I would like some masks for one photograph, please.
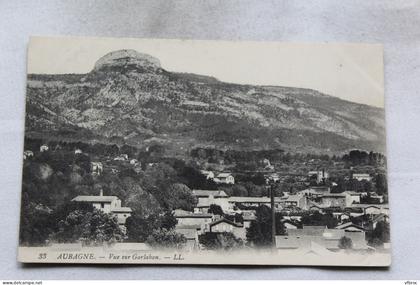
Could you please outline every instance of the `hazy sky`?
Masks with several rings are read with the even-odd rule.
[[[336,97],[351,101],[380,107],[384,107],[383,58],[382,46],[377,44],[313,44],[266,42],[242,42],[186,40],[104,38],[85,38],[33,37],[30,42],[28,58],[28,72],[53,74],[60,73],[86,73],[90,71],[98,59],[109,52],[121,49],[132,49],[149,54],[159,59],[163,68],[169,71],[186,72],[213,76],[222,81],[237,83],[261,85],[272,85],[311,88]]]

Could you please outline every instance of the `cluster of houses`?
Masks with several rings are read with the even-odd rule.
[[[317,249],[332,251],[338,250],[340,241],[344,237],[351,239],[354,250],[361,251],[372,250],[367,245],[366,232],[373,230],[379,221],[388,221],[389,212],[388,205],[383,203],[383,197],[374,193],[346,191],[341,193],[331,193],[330,188],[323,185],[330,175],[324,170],[311,171],[302,178],[302,183],[311,180],[322,186],[310,186],[305,183],[305,189],[292,193],[284,192],[281,197],[274,197],[274,211],[282,213],[282,222],[286,230],[286,235],[276,236],[276,248],[280,251],[291,251],[314,247],[315,243]],[[230,196],[221,190],[202,190],[196,189],[191,192],[197,202],[192,212],[179,209],[174,210],[174,217],[178,220],[174,230],[187,238],[187,249],[194,250],[203,248],[199,242],[199,236],[205,233],[219,233],[228,232],[245,241],[247,230],[256,218],[256,208],[262,205],[271,206],[271,197],[250,197]],[[96,208],[116,217],[122,230],[126,230],[125,226],[126,220],[132,213],[131,208],[122,206],[121,200],[115,196],[104,196],[102,190],[99,195],[83,196],[77,196],[72,201],[91,203]],[[333,229],[323,226],[310,226],[302,223],[302,217],[314,212],[325,213],[331,213],[340,223]],[[204,170],[200,172],[208,179],[221,184],[235,184],[234,176],[227,172],[216,173]],[[121,154],[109,161],[110,166],[114,163],[127,163],[135,169],[140,169],[140,162],[136,159],[130,159],[127,154]],[[104,173],[103,162],[91,161],[91,174],[98,177]],[[353,173],[351,178],[361,181],[371,181],[372,177],[365,173]],[[275,173],[271,173],[266,176],[267,183],[280,181],[281,177]],[[377,199],[377,204],[361,204],[364,196]],[[217,205],[224,212],[216,214],[209,210],[213,205]],[[27,159],[35,155],[31,150],[25,150],[23,159]],[[266,169],[272,171],[273,167],[268,160],[263,162]],[[368,217],[355,224],[350,221],[359,217]],[[49,151],[48,145],[41,145],[40,152]],[[75,155],[83,154],[82,150],[76,148]],[[118,170],[111,167],[111,174]],[[227,217],[242,217],[239,219]]]
[[[276,236],[276,247],[279,252],[301,251],[302,249],[311,248],[316,244],[317,249],[335,251],[340,249],[340,240],[344,237],[351,239],[352,243],[352,249],[358,251],[369,251],[373,249],[367,245],[366,234],[367,230],[373,230],[379,221],[388,222],[389,209],[387,204],[359,204],[361,193],[347,192],[336,194],[330,193],[328,187],[312,187],[294,194],[287,194],[281,197],[274,197],[275,212],[281,212],[283,217],[282,222],[286,230],[286,235]],[[207,232],[216,233],[230,232],[246,242],[246,233],[252,221],[256,219],[255,208],[261,205],[270,206],[270,197],[242,197],[230,196],[220,190],[193,190],[193,195],[198,201],[193,211],[187,211],[180,209],[174,210],[174,216],[177,221],[175,228],[176,232],[185,236],[187,240],[186,250],[198,250],[203,249],[199,242],[199,236]],[[123,207],[120,199],[115,196],[104,196],[102,190],[98,196],[76,196],[72,201],[91,203],[94,207],[117,217],[120,227],[124,232],[126,219],[131,216],[132,210],[128,207]],[[341,222],[333,229],[324,226],[314,226],[302,225],[301,220],[304,215],[317,211],[322,213],[329,211]],[[209,211],[212,205],[217,205],[222,209],[224,214],[232,217],[238,214],[242,217],[240,221],[225,218],[221,213],[216,214]],[[355,224],[350,221],[351,217],[365,216],[371,217],[366,224]]]
[[[141,171],[141,162],[134,158],[130,159],[127,154],[121,154],[110,160],[107,162],[124,163],[128,163],[132,166],[134,171],[138,173]],[[93,176],[99,176],[103,174],[104,170],[104,166],[102,162],[96,161],[91,161],[91,172]],[[25,150],[23,153],[23,160],[27,160],[34,157],[34,152],[30,150]],[[51,149],[47,144],[40,145],[39,151],[40,153],[47,152]],[[77,147],[74,151],[75,156],[84,154],[82,150]],[[114,174],[120,173],[116,167],[110,167],[109,171]]]
[[[389,210],[387,204],[360,204],[360,198],[367,193],[345,192],[337,194],[331,193],[329,187],[312,187],[293,194],[287,193],[283,196],[274,198],[275,211],[282,213],[283,218],[282,222],[287,231],[287,235],[276,237],[276,245],[279,250],[303,247],[315,242],[329,250],[338,249],[339,240],[344,236],[350,238],[353,244],[353,249],[360,250],[368,250],[365,232],[374,229],[378,221],[388,221]],[[193,190],[193,194],[197,199],[197,204],[193,211],[189,212],[178,209],[174,214],[178,222],[175,229],[179,233],[184,234],[188,240],[189,248],[199,248],[198,236],[206,232],[232,232],[236,237],[246,240],[246,233],[252,221],[256,219],[255,208],[261,205],[270,206],[270,197],[242,197],[228,196],[224,191],[216,190]],[[340,222],[335,229],[329,229],[324,226],[320,227],[312,227],[301,224],[302,216],[313,212],[330,213]],[[209,212],[211,205],[218,205],[225,214],[232,216],[236,214],[242,215],[242,222],[237,222]],[[351,217],[366,216],[371,217],[362,225],[357,225],[350,222]]]

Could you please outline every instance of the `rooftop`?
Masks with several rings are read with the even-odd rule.
[[[112,212],[118,212],[125,213],[132,212],[132,209],[129,207],[116,207],[118,208],[114,208],[113,207]]]
[[[335,227],[337,229],[345,229],[351,227],[355,227],[359,229],[364,231],[364,229],[362,227],[355,224],[351,222],[347,222],[347,223],[342,224]]]
[[[118,197],[116,196],[85,196],[81,195],[76,197],[71,201],[82,202],[97,202],[110,203],[114,201],[114,200],[118,200]]]
[[[228,197],[228,196],[224,191],[220,190],[200,190],[196,189],[192,191],[192,193],[193,195],[199,197],[207,197],[211,196],[216,197]]]
[[[221,173],[216,176],[219,178],[225,178],[229,176],[231,176],[231,174],[229,173]]]
[[[195,239],[197,234],[197,229],[195,228],[182,228],[176,227],[175,230],[178,234],[181,234],[185,236],[185,238],[190,239]]]
[[[198,213],[196,213],[185,211],[181,209],[178,209],[174,211],[174,217],[179,218],[211,218],[212,216],[212,214]]]
[[[228,197],[229,202],[236,203],[234,202],[241,203],[270,203],[270,197],[245,197],[237,196],[233,196],[229,198]],[[281,197],[275,197],[275,202],[282,202]]]
[[[220,219],[210,223],[210,227],[214,226],[221,223],[227,223],[236,227],[243,227],[243,225],[242,224],[238,224],[230,220],[223,218],[221,219]]]

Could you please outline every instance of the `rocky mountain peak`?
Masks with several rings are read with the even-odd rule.
[[[109,53],[102,57],[96,62],[94,67],[94,71],[97,71],[112,68],[119,68],[123,67],[132,66],[138,67],[144,69],[157,69],[161,68],[160,62],[158,59],[151,56],[147,54],[141,53],[134,50],[117,50]]]

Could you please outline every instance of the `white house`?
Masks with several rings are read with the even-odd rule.
[[[286,229],[296,229],[298,228],[297,224],[289,220],[283,220],[282,223]]]
[[[343,193],[348,195],[349,199],[349,203],[351,204],[356,203],[354,204],[359,204],[360,202],[360,200],[362,193],[358,192],[350,191],[344,191]]]
[[[290,208],[297,207],[303,209],[307,209],[307,197],[300,193],[297,194],[289,195],[282,197],[280,197],[280,205],[285,208]]]
[[[352,176],[353,179],[360,181],[366,180],[367,181],[371,181],[372,179],[372,178],[369,174],[365,173],[354,173]]]
[[[230,203],[232,208],[235,206],[253,207],[257,207],[262,205],[271,206],[271,201],[270,197],[249,197],[233,196],[228,198],[229,203]],[[280,207],[281,199],[280,197],[274,197],[275,207],[275,208],[279,208]]]
[[[115,161],[127,161],[128,159],[128,155],[126,154],[122,154],[114,158]]]
[[[103,164],[100,162],[91,162],[91,171],[93,175],[101,176],[100,175],[102,174],[103,170]]]
[[[184,248],[185,249],[189,251],[195,250],[199,248],[199,241],[198,237],[200,232],[201,232],[201,228],[200,226],[192,225],[193,226],[187,225],[181,225],[177,224],[174,230],[176,232],[183,235],[187,240],[186,244]]]
[[[29,158],[34,156],[32,155],[34,155],[32,151],[28,150],[26,150],[25,152],[24,150],[23,156],[24,160],[28,159]]]
[[[40,148],[40,152],[44,152],[49,150],[49,149],[48,145],[44,144],[45,145],[41,145]]]
[[[214,179],[214,180],[216,183],[233,184],[235,183],[234,177],[229,173],[219,173]]]
[[[218,190],[196,190],[196,189],[192,191],[192,195],[197,198],[197,202],[196,209],[197,212],[207,213],[209,208],[211,204],[214,204],[220,206],[224,212],[229,210],[231,209],[231,205],[230,205],[228,200],[228,196],[224,191]]]
[[[302,190],[297,193],[300,193],[304,195],[304,196],[311,197],[321,197],[322,195],[330,193],[330,188],[326,186],[311,186],[310,188]]]
[[[200,171],[206,178],[207,179],[214,179],[215,177],[214,172],[210,171],[202,170]]]
[[[354,250],[367,250],[368,248],[365,236],[365,232],[361,231],[347,231],[343,229],[329,229],[323,226],[303,226],[303,229],[287,229],[288,236],[276,236],[276,247],[279,249],[295,249],[308,248],[313,242],[329,250],[334,251],[339,250],[339,242],[342,237],[349,237],[352,241]]]
[[[223,218],[218,220],[217,220],[210,223],[206,228],[209,232],[218,233],[229,232],[234,234],[235,236],[244,240],[246,239],[246,229],[243,224],[238,224],[227,219]]]
[[[276,182],[280,181],[280,178],[279,174],[275,173],[272,173],[268,175],[265,175],[266,181],[267,184],[271,182]]]
[[[118,220],[118,225],[125,230],[125,223],[127,218],[131,216],[132,211],[130,207],[121,207],[121,200],[116,196],[104,196],[102,189],[99,196],[89,196],[81,195],[76,197],[71,201],[80,202],[86,202],[92,204],[92,206],[99,210],[100,210],[107,214],[112,214],[116,216]]]
[[[83,153],[81,149],[75,149],[74,154],[82,154]]]
[[[178,220],[177,227],[194,226],[198,227],[199,228],[204,227],[204,225],[211,222],[213,217],[213,215],[212,214],[202,213],[194,213],[182,210],[183,209],[176,209],[174,212],[174,217]]]
[[[314,177],[316,180],[316,181],[318,184],[325,181],[329,176],[328,172],[327,172],[324,170],[317,171],[319,170],[315,171],[309,171],[308,174],[309,177],[312,178]]]

